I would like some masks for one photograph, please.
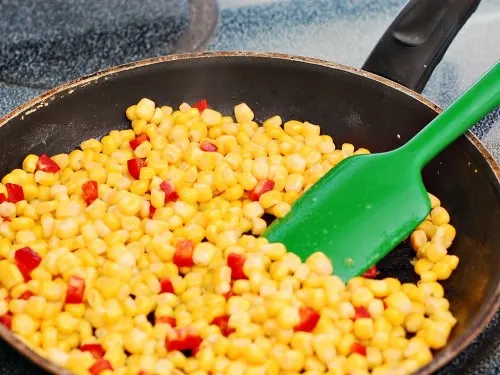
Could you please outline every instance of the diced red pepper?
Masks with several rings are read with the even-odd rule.
[[[375,265],[371,267],[362,275],[363,277],[372,279],[376,277],[378,272],[376,267]]]
[[[190,267],[194,266],[193,256],[193,252],[194,248],[192,240],[181,240],[177,243],[175,252],[173,258],[173,263],[179,267]]]
[[[58,164],[45,154],[42,154],[39,158],[36,166],[36,170],[39,170],[45,172],[51,173],[55,173],[59,171],[61,169]]]
[[[14,257],[17,265],[24,277],[25,281],[31,280],[30,274],[34,269],[38,267],[42,259],[40,255],[29,247],[18,249],[15,253]]]
[[[206,109],[209,107],[208,102],[206,99],[203,99],[199,101],[192,105],[193,108],[197,108],[201,114],[205,109]]]
[[[130,175],[135,179],[139,179],[140,173],[140,169],[146,166],[147,162],[143,159],[138,158],[134,158],[127,161],[128,170]]]
[[[85,289],[85,280],[77,276],[71,276],[68,285],[66,298],[65,302],[68,304],[79,304],[83,302],[83,300]]]
[[[228,326],[229,315],[225,315],[214,318],[210,324],[218,326],[220,329],[222,334],[227,337],[228,336],[236,330]]]
[[[104,357],[105,353],[105,351],[101,344],[97,343],[92,343],[90,344],[85,344],[80,346],[79,350],[85,352],[90,352],[94,358],[98,360]]]
[[[1,217],[2,219],[2,221],[9,222],[12,220],[8,217]]]
[[[0,194],[0,204],[8,200],[7,199],[7,198],[5,194],[1,193]]]
[[[28,300],[33,296],[35,295],[30,291],[25,291],[24,293],[20,295],[18,299],[23,300]]]
[[[357,342],[353,344],[351,350],[352,353],[356,353],[361,355],[366,356],[366,348],[365,346]]]
[[[160,188],[165,192],[165,203],[177,201],[179,197],[178,193],[176,192],[174,187],[172,183],[170,181],[166,180],[160,184]]]
[[[246,259],[244,255],[235,253],[232,253],[228,255],[227,264],[231,269],[231,277],[233,280],[248,279],[248,278],[244,273],[243,269],[244,265]]]
[[[108,360],[101,359],[97,359],[95,363],[92,367],[90,367],[89,371],[91,375],[97,375],[106,370],[110,370],[113,371],[113,368],[111,364]]]
[[[131,148],[134,150],[141,144],[146,141],[149,141],[150,139],[148,135],[146,134],[141,134],[136,137],[129,142]]]
[[[190,350],[193,355],[195,355],[199,348],[202,342],[202,338],[191,329],[184,327],[178,327],[168,334],[165,341],[165,344],[168,351],[173,351],[177,350],[179,351]]]
[[[168,279],[163,279],[160,281],[161,289],[160,293],[170,293],[175,294],[175,291],[172,282]]]
[[[299,324],[294,327],[295,332],[301,331],[308,332],[312,332],[315,328],[320,318],[320,313],[310,307],[303,306],[299,308],[299,312],[300,320]]]
[[[266,179],[268,180],[259,181],[253,190],[249,192],[249,198],[254,201],[258,201],[261,195],[273,189],[275,184],[274,181],[270,180]]]
[[[235,295],[236,295],[231,289],[229,292],[223,294],[223,295],[227,301],[228,299]]]
[[[155,322],[155,324],[159,324],[164,323],[168,324],[172,327],[176,327],[176,318],[168,316],[164,316],[162,317],[156,317]]]
[[[152,219],[153,219],[154,215],[156,211],[156,209],[151,203],[150,201],[149,210],[149,218]]]
[[[355,310],[355,316],[353,320],[355,320],[361,318],[370,318],[370,314],[366,308],[362,307],[356,307]]]
[[[91,180],[89,180],[82,185],[83,195],[85,202],[89,205],[95,201],[98,197],[98,185],[97,181]]]
[[[140,370],[137,375],[150,375],[149,373],[143,370]]]
[[[216,145],[208,141],[204,141],[200,144],[200,148],[202,151],[209,152],[216,152],[218,149]]]
[[[9,202],[16,203],[16,202],[24,200],[24,192],[22,186],[15,184],[10,183],[6,183],[7,195],[7,201]]]
[[[13,316],[11,313],[7,313],[6,315],[0,316],[0,324],[2,324],[8,328],[9,329],[11,329]]]

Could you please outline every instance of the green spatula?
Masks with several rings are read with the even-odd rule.
[[[263,235],[270,241],[284,243],[288,249],[304,259],[316,251],[323,251],[332,261],[335,274],[346,281],[350,278],[361,274],[376,263],[404,239],[430,213],[430,202],[421,177],[421,170],[430,160],[487,114],[500,104],[500,62],[494,67],[405,145],[393,151],[379,154],[353,156],[343,161],[317,182],[293,204],[292,209],[285,217],[274,222]]]

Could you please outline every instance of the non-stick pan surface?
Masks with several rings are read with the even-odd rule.
[[[213,107],[230,114],[235,103],[246,102],[253,108],[259,121],[278,114],[287,119],[306,120],[321,125],[323,132],[332,135],[337,145],[346,142],[378,152],[393,149],[405,142],[436,116],[440,109],[417,94],[395,83],[366,72],[317,60],[280,55],[251,53],[203,53],[172,56],[149,60],[120,67],[62,86],[27,104],[0,120],[0,175],[19,166],[24,156],[29,153],[55,154],[72,150],[84,140],[93,137],[98,138],[114,129],[125,129],[128,125],[123,109],[146,95],[159,103],[172,105],[207,98]],[[499,307],[500,259],[497,255],[500,242],[500,171],[489,154],[471,133],[459,139],[424,169],[424,181],[429,191],[437,195],[449,211],[458,234],[450,251],[460,257],[460,266],[445,284],[446,296],[450,301],[452,310],[459,320],[448,346],[439,352],[431,363],[418,373],[431,373],[451,359],[478,334]],[[380,264],[383,276],[392,276],[404,281],[416,279],[409,261],[414,255],[404,243]],[[30,352],[1,325],[0,335],[26,354]],[[58,371],[39,357],[36,362],[51,371]]]

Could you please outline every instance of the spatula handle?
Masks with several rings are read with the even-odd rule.
[[[455,101],[422,130],[405,145],[399,149],[403,152],[413,154],[413,160],[422,168],[439,153],[486,115],[498,106],[500,106],[500,62],[498,62]]]

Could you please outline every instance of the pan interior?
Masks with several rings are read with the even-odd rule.
[[[19,167],[25,155],[45,153],[52,154],[70,151],[90,137],[98,138],[114,129],[123,129],[129,126],[124,114],[124,108],[147,96],[158,103],[175,106],[184,101],[191,103],[206,97],[212,106],[229,115],[234,105],[244,101],[253,109],[259,122],[277,113],[284,119],[306,120],[321,126],[324,133],[331,135],[337,145],[347,142],[374,152],[387,151],[404,143],[436,116],[436,112],[428,106],[401,91],[379,82],[341,69],[331,69],[320,65],[288,60],[243,56],[223,56],[184,59],[136,67],[57,95],[57,99],[29,114],[19,115],[0,128],[0,175]],[[450,252],[460,257],[460,265],[449,280],[445,282],[446,296],[450,301],[452,312],[460,319],[448,347],[438,355],[444,357],[478,330],[479,320],[487,314],[498,293],[500,257],[494,254],[500,242],[500,195],[496,177],[481,153],[466,137],[462,137],[427,166],[424,171],[424,181],[428,190],[440,198],[444,207],[449,211],[458,234]],[[414,255],[410,247],[404,244],[380,263],[382,275],[396,277],[403,281],[416,280],[410,260]]]

